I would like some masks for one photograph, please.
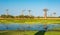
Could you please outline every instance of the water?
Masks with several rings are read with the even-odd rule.
[[[24,24],[16,23],[6,24],[0,23],[0,30],[42,30],[43,28],[43,24],[31,24],[33,25],[29,24],[22,23]],[[48,29],[48,30],[59,29],[60,29],[60,24],[49,24],[47,25]]]

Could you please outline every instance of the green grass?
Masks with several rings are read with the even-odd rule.
[[[40,23],[45,24],[45,23],[49,24],[56,23],[60,23],[60,20],[58,19],[52,20],[54,19],[45,19],[47,20],[41,19],[26,19],[20,20],[12,19],[10,20],[0,20],[0,23],[4,23],[2,24],[6,23],[4,24],[13,23],[11,22],[16,23],[22,23],[31,24]],[[38,31],[9,31],[1,33],[1,32],[0,30],[0,35],[25,35],[23,34],[28,35],[33,35]],[[54,31],[49,31],[44,34],[46,35],[60,35],[60,32]]]
[[[33,35],[37,32],[39,31],[7,31],[9,32],[0,33],[0,35]],[[60,32],[53,31],[49,31],[44,34],[46,35],[60,35]]]
[[[60,19],[54,19],[56,20],[50,19],[23,19],[21,20],[11,19],[9,20],[0,20],[1,23],[12,23],[10,22],[19,23],[31,23],[29,24],[36,23],[49,23],[47,24],[54,23],[60,23]]]
[[[60,35],[60,32],[52,31],[50,32],[46,32],[45,35]]]

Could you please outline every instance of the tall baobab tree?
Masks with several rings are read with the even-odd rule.
[[[31,15],[31,10],[28,10],[29,14],[30,17]]]
[[[22,10],[21,15],[24,16],[24,11],[26,10]]]
[[[53,17],[56,17],[56,12],[54,12],[53,15]]]
[[[47,13],[48,9],[44,8],[46,9],[43,9],[44,13],[44,17],[46,20],[47,16]]]
[[[6,9],[6,14],[4,15],[9,15],[8,11],[10,10]]]

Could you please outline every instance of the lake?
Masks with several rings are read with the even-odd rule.
[[[39,30],[43,29],[43,24],[35,24],[37,23],[33,24],[27,24],[23,23],[23,24],[18,23],[14,23],[8,24],[0,23],[0,30]],[[60,24],[48,24],[47,26],[49,31],[50,30],[54,30],[52,29],[56,30],[54,29],[59,30],[60,28]]]

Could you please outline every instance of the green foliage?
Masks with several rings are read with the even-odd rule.
[[[14,16],[10,15],[1,15],[2,18],[14,18]]]

